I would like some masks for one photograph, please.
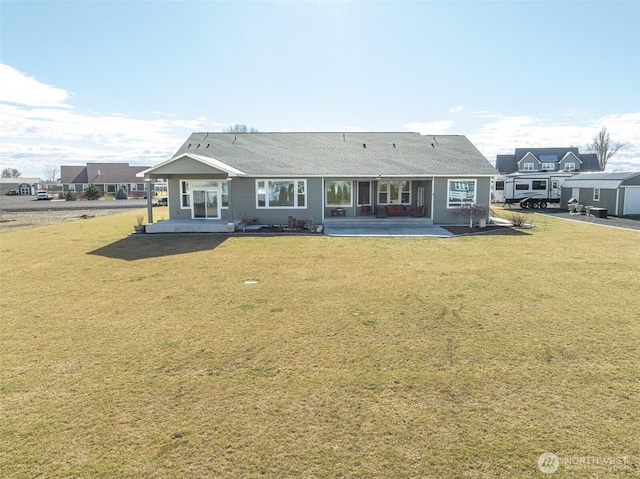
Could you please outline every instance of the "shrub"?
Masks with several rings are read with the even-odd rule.
[[[98,200],[102,195],[102,194],[99,188],[91,183],[85,192],[86,199],[89,200]]]
[[[116,194],[116,200],[128,199],[128,197],[124,189],[120,188]]]
[[[77,199],[77,197],[72,190],[68,190],[64,198],[67,201],[76,201]]]
[[[519,213],[513,213],[511,216],[511,221],[513,226],[516,227],[521,227],[525,225],[527,217],[525,214]]]

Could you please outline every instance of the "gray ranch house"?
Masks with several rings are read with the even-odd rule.
[[[148,182],[160,177],[167,179],[169,218],[155,223],[150,216],[146,231],[150,233],[183,232],[217,232],[232,231],[241,223],[255,223],[263,225],[287,225],[292,218],[320,225],[328,221],[354,222],[372,217],[385,218],[392,224],[395,217],[404,216],[404,221],[418,221],[424,224],[464,224],[469,219],[456,214],[460,206],[469,202],[489,207],[491,178],[497,171],[464,135],[423,135],[415,133],[193,133],[172,158],[137,174]]]
[[[602,172],[600,173],[582,173],[574,176],[564,182],[562,190],[562,196],[561,205],[567,205],[571,198],[584,207],[605,209],[607,214],[617,216],[640,214],[640,172],[618,172],[610,173]]]

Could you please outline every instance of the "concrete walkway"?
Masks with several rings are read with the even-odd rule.
[[[330,236],[357,236],[384,237],[384,236],[393,237],[453,237],[454,235],[445,229],[438,226],[430,225],[424,225],[416,226],[391,224],[387,225],[370,225],[372,224],[360,225],[349,224],[341,225],[332,224],[324,226],[324,234]]]

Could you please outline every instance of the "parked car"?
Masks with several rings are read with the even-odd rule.
[[[49,200],[49,196],[47,191],[45,190],[38,190],[36,193],[37,200]]]
[[[156,205],[159,206],[168,206],[168,197],[159,197],[155,202]]]
[[[7,195],[12,196],[19,195],[19,193],[18,189],[12,189],[7,192]]]

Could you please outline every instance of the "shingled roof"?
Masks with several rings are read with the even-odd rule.
[[[102,163],[87,163],[86,166],[61,166],[61,183],[66,184],[86,184],[90,183],[107,184],[130,183],[137,183],[141,181],[135,176],[140,172],[146,170],[148,166],[131,166],[127,163]]]
[[[464,135],[425,135],[404,132],[394,133],[335,132],[331,133],[211,133],[193,133],[172,158],[146,171],[148,173],[186,155],[196,158],[215,160],[248,176],[290,177],[295,176],[372,177],[480,175],[495,175],[496,171],[488,161]]]
[[[500,174],[507,175],[518,171],[518,162],[528,153],[532,154],[541,161],[549,162],[551,157],[555,157],[557,162],[562,160],[567,153],[571,152],[581,161],[580,170],[587,172],[596,172],[601,171],[596,155],[591,153],[579,153],[578,147],[565,147],[563,148],[516,148],[514,154],[505,154],[496,156],[496,168]]]

